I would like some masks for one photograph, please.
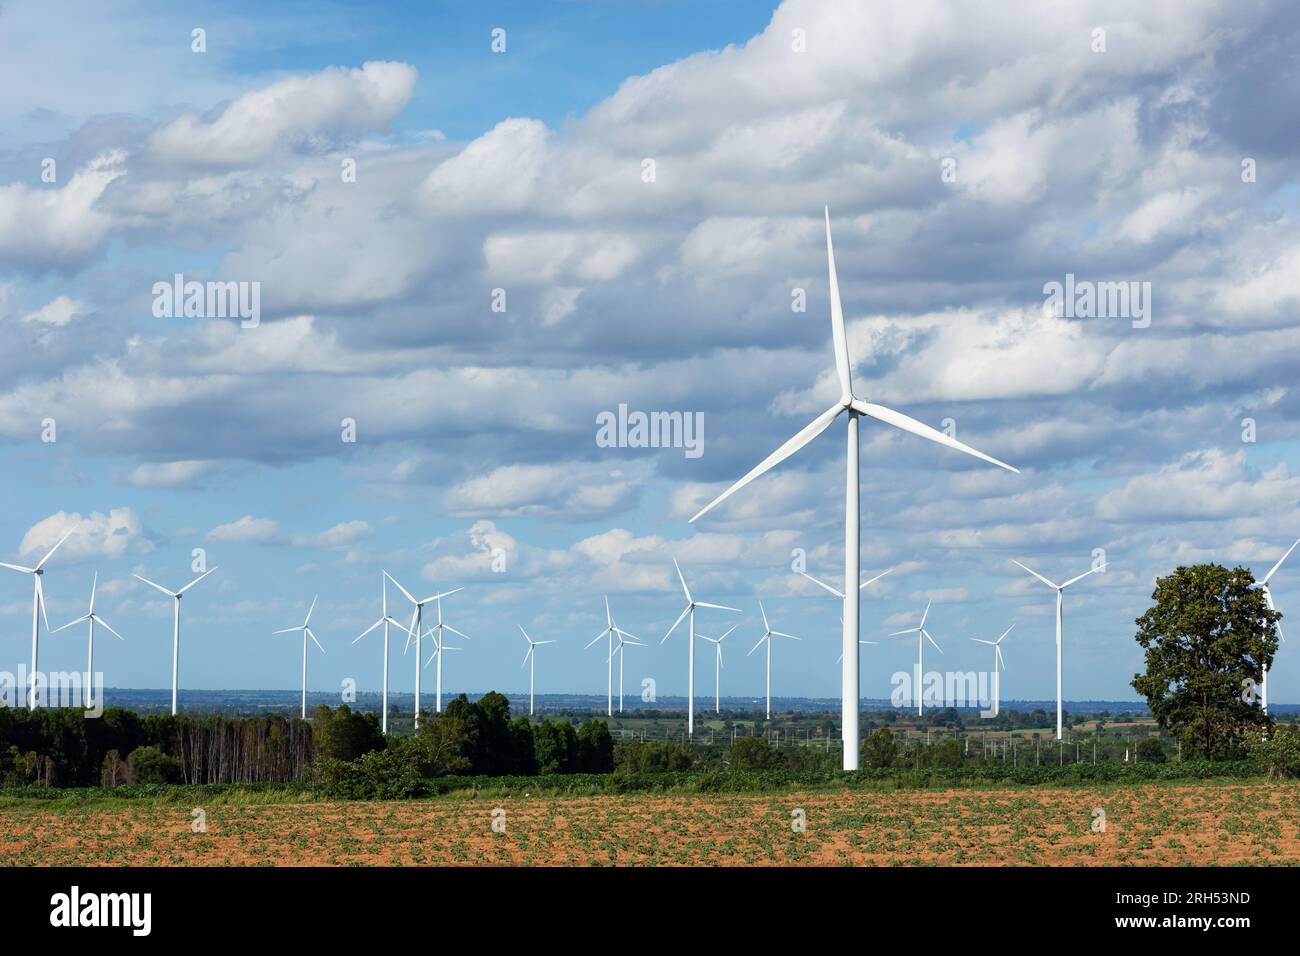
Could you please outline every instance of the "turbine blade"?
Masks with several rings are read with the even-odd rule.
[[[639,639],[634,635],[615,626],[614,629],[617,634],[622,638],[626,638],[633,639],[629,642],[639,643]]]
[[[447,624],[443,624],[442,627],[446,630],[467,640],[472,640],[468,635]]]
[[[695,606],[699,607],[729,611],[739,613],[741,613],[740,609],[732,607],[704,602],[695,602]]]
[[[110,624],[101,618],[95,617],[94,620],[99,624],[105,628],[116,637],[120,640],[125,641],[125,639],[117,632],[112,628]]]
[[[675,557],[673,557],[673,562],[688,603],[691,603],[691,596],[680,567]]]
[[[1095,572],[1103,570],[1108,565],[1104,561],[1102,564],[1067,581],[1061,585],[1061,589],[1065,588],[1087,576]]]
[[[385,571],[383,572],[386,578],[395,585],[403,595],[407,598],[409,602],[413,604],[417,603],[416,599],[395,579]]]
[[[613,626],[612,616],[607,594],[604,599],[607,615],[607,625],[612,628]]]
[[[274,635],[278,635],[287,633],[296,632],[303,630],[302,626],[293,627],[284,629],[276,630],[271,633]]]
[[[930,608],[932,603],[932,599],[927,601],[927,605],[922,615],[919,626],[919,629],[923,629]]]
[[[385,619],[380,619],[369,627],[354,639],[352,643],[356,643],[385,623]]]
[[[731,495],[802,448],[823,432],[846,407],[838,403],[821,414],[721,494],[714,499],[691,518],[690,523],[695,521]]]
[[[996,646],[996,642],[983,639],[971,638],[972,641],[984,644],[991,646]]]
[[[214,567],[204,572],[180,589],[176,594],[180,595],[194,586],[206,577],[219,568]]]
[[[534,646],[539,646],[558,643],[553,639],[551,640],[547,640],[534,642]]]
[[[407,640],[404,649],[403,654],[407,653],[409,649],[411,641],[414,639],[417,628],[417,616],[419,612],[418,604],[412,612],[410,625],[406,627],[407,635]]]
[[[1018,469],[997,459],[983,453],[911,417],[881,405],[855,400],[851,406],[858,412],[908,432],[973,456],[1014,473],[1019,473]]]
[[[534,643],[527,633],[525,629],[521,625],[517,625],[522,634],[528,642],[530,646]]]
[[[993,643],[998,644],[1009,634],[1016,624],[1014,623],[1006,629]]]
[[[850,366],[832,242],[828,207],[825,207],[825,219],[833,341],[837,373],[841,388],[842,400],[852,400]]]
[[[1005,669],[1004,659],[1000,648],[1001,647],[994,643],[996,660],[999,670]]]
[[[41,579],[41,575],[35,575],[36,586],[35,586],[37,602],[40,608],[42,618],[43,618],[47,632],[51,631],[48,619],[46,606]]]
[[[771,634],[777,636],[794,639],[798,640],[799,638],[791,634],[786,633],[777,631],[772,631]]]
[[[91,614],[86,614],[59,627],[49,630],[49,634],[57,633],[67,628],[91,619]]]
[[[1057,585],[1040,574],[1017,560],[1013,559],[1011,561],[1041,581],[1054,589],[1058,589]]]
[[[734,625],[722,634],[718,641],[719,644],[736,629],[739,625]]]
[[[862,583],[859,589],[861,590],[866,588],[894,570],[895,569],[891,568]]]
[[[770,632],[770,626],[766,616],[764,607],[760,599],[759,604],[765,632]]]
[[[1285,560],[1298,545],[1300,545],[1300,540],[1297,540],[1282,556],[1260,582],[1266,584],[1277,571]]]
[[[844,599],[845,595],[837,589],[822,581],[803,571],[797,572],[829,592],[837,598]]]
[[[929,634],[928,632],[922,631],[924,638],[929,641],[934,648],[942,654],[943,652],[939,646]]]
[[[35,566],[34,570],[40,570],[49,559],[58,549],[72,534],[74,530],[68,530],[59,540],[45,555]]]
[[[521,669],[527,665],[529,659],[532,654],[534,649],[532,644],[530,643],[522,662],[521,663]]]
[[[671,634],[681,622],[690,612],[692,609],[692,605],[688,603],[686,607],[666,633],[661,640],[661,644],[665,642]]]
[[[325,650],[309,627],[304,627],[305,632],[321,651],[322,653],[326,653]]]
[[[6,568],[25,573],[34,573],[35,569],[8,563],[0,562],[0,567]]]
[[[308,611],[304,622],[304,626],[309,623],[311,615],[313,612],[318,600],[318,595],[315,595]]]
[[[421,604],[427,604],[449,596],[464,590],[463,586],[447,591],[435,594],[420,601]]]
[[[133,574],[133,577],[153,587],[168,596],[175,597],[176,593],[171,591],[160,585],[152,581],[137,574]]]
[[[768,635],[764,633],[764,635],[751,649],[746,656],[750,656],[768,639]]]
[[[921,628],[916,627],[894,632],[887,635],[887,637],[899,636],[919,632]]]
[[[585,650],[597,643],[608,634],[610,630],[608,627],[603,630],[584,647]]]
[[[95,598],[97,589],[97,572],[95,572],[92,581],[92,589],[89,606],[89,613],[93,614]]]

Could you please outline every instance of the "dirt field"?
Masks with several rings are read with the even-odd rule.
[[[1300,864],[1300,784],[1190,785],[1094,789],[825,792],[751,796],[678,796],[646,795],[493,800],[448,798],[420,802],[215,805],[205,808],[207,832],[192,832],[190,809],[145,802],[109,808],[43,807],[35,804],[0,809],[0,860],[12,865],[431,865],[521,864],[532,865],[904,865]],[[493,832],[493,809],[504,809],[504,832]],[[806,831],[792,830],[795,809],[804,810]],[[1096,808],[1105,811],[1105,832],[1093,831]]]

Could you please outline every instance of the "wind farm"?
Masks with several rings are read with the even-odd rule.
[[[404,867],[420,867],[429,900],[460,900],[466,865],[548,870],[509,898],[537,918],[583,905],[570,873],[601,866],[605,918],[627,923],[617,867],[762,868],[770,896],[791,867],[912,867],[863,877],[863,897],[899,899],[893,921],[990,938],[1057,939],[1062,926],[1253,918],[1280,895],[1273,867],[1300,866],[1300,657],[1290,645],[1300,533],[1295,369],[1300,367],[1300,134],[1300,11],[1277,0],[1161,4],[813,0],[623,3],[378,4],[364,10],[200,1],[185,15],[148,0],[130,6],[0,0],[0,486],[0,858],[18,868],[2,904],[14,928],[127,930],[149,900],[156,939],[195,934],[194,900],[261,901],[287,916],[241,934],[247,943],[339,946],[403,917]],[[1146,905],[1127,868],[1186,865],[1234,873],[1180,881],[1148,872]],[[330,879],[299,880],[279,866],[338,868]],[[972,865],[983,895],[952,896]],[[1233,894],[1225,903],[1172,899],[1191,891]],[[212,886],[196,886],[189,866],[214,867]]]

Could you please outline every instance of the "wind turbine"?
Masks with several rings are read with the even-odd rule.
[[[535,662],[536,658],[536,648],[544,645],[558,643],[554,640],[533,641],[521,625],[517,625],[529,646],[521,666],[528,665],[531,660],[530,675],[530,716],[534,715]]]
[[[423,622],[422,615],[424,605],[460,591],[463,588],[456,588],[450,591],[440,593],[418,600],[389,574],[385,571],[385,575],[414,606],[411,626],[406,628],[408,637],[404,651],[404,655],[409,648],[413,639],[416,645],[414,708],[414,728],[418,731],[420,715],[421,675],[422,666],[420,659],[422,652]],[[439,676],[441,669],[441,664],[439,664]]]
[[[844,756],[844,770],[858,770],[860,741],[859,718],[859,592],[854,586],[860,579],[859,490],[859,463],[858,418],[865,416],[973,456],[1013,472],[1018,470],[914,419],[887,407],[859,399],[853,394],[849,358],[827,209],[825,216],[833,343],[840,396],[835,403],[690,519],[692,523],[735,492],[798,451],[827,429],[841,414],[847,413],[847,451],[845,529],[845,606],[843,634],[842,693]]]
[[[174,599],[173,657],[172,678],[172,701],[171,714],[176,716],[177,708],[178,670],[181,599],[184,593],[218,568],[214,567],[206,571],[177,591],[172,591],[138,574],[132,575],[139,580],[151,586]]]
[[[607,663],[607,714],[612,717],[613,711],[612,702],[613,698],[612,663],[616,651],[613,645],[614,637],[619,636],[621,645],[623,636],[631,638],[635,636],[618,628],[613,620],[607,596],[605,596],[605,601],[607,616],[607,625],[584,649],[588,649],[594,645],[603,637],[607,637],[609,647]],[[621,697],[621,677],[622,663],[620,658],[620,699]],[[622,707],[620,702],[620,712]]]
[[[880,643],[876,641],[859,640],[858,642],[859,646],[865,646],[870,645],[874,646]],[[836,662],[838,664],[842,662],[843,655],[842,651]]]
[[[995,640],[991,641],[986,639],[972,638],[971,640],[994,648],[995,656],[994,661],[995,665],[993,673],[994,678],[993,693],[993,717],[998,716],[1000,704],[1000,673],[1005,667],[1003,656],[999,645],[1015,626],[1014,622]]]
[[[302,653],[302,683],[301,716],[305,721],[307,715],[306,703],[307,693],[307,663],[308,637],[325,654],[325,650],[316,638],[309,625],[311,615],[317,602],[315,595],[302,625],[274,631],[273,634],[278,635],[301,631],[303,640]]]
[[[1267,606],[1271,610],[1276,610],[1268,583],[1272,576],[1278,571],[1282,564],[1300,542],[1298,539],[1283,555],[1259,583],[1264,594]],[[1267,715],[1268,701],[1267,684],[1268,668],[1264,667],[1262,672],[1261,703],[1263,712]],[[1279,624],[1278,631],[1279,640],[1284,640],[1283,634]]]
[[[386,584],[389,577],[385,570],[381,575],[381,594],[382,610],[380,619],[365,630],[351,643],[355,644],[378,627],[383,626],[383,670],[381,727],[384,734],[388,733],[388,685],[389,663],[389,627],[394,626],[408,633],[409,644],[409,632],[406,627],[390,615],[387,607]]]
[[[42,579],[45,564],[49,559],[73,532],[69,531],[56,543],[34,567],[28,567],[0,562],[0,566],[20,572],[32,574],[33,578],[32,641],[32,665],[28,701],[30,710],[36,710],[36,698],[38,663],[38,609],[40,617],[45,619],[45,626],[49,631],[49,625],[42,585]]]
[[[760,608],[765,630],[764,634],[747,655],[751,656],[765,641],[767,643],[766,656],[766,719],[770,720],[771,708],[771,663],[772,637],[782,637],[795,640],[802,640],[792,635],[773,630],[770,626],[763,607],[760,600]]]
[[[97,586],[97,572],[92,579],[92,589],[90,597],[88,612],[77,619],[52,630],[51,635],[81,622],[88,622],[88,653],[87,676],[84,699],[86,709],[90,710],[92,705],[91,694],[93,679],[93,647],[95,624],[99,623],[120,640],[125,640],[105,620],[94,612],[94,605]]]
[[[661,640],[661,644],[665,642],[684,618],[689,615],[688,676],[688,736],[693,735],[694,718],[694,653],[696,632],[695,627],[695,609],[700,608],[709,608],[740,613],[739,609],[705,602],[696,601],[692,598],[679,565],[674,557],[674,564],[688,604]]]
[[[625,646],[645,646],[642,642],[620,630],[618,634],[618,642],[611,653],[611,661],[613,655],[618,655],[620,664],[619,673],[619,712],[623,713],[623,668],[625,652]]]
[[[943,654],[942,650],[925,628],[925,622],[931,605],[931,601],[928,601],[918,626],[890,634],[890,637],[916,633],[918,643],[918,662],[914,689],[917,697],[918,715],[923,715],[923,684],[924,680],[923,659],[924,641],[929,640],[936,650]]]
[[[1057,695],[1057,723],[1056,740],[1063,740],[1062,649],[1063,590],[1083,578],[1106,567],[1105,562],[1059,585],[1049,580],[1037,572],[1016,560],[1012,559],[1015,564],[1056,591],[1056,673]]]
[[[425,663],[425,667],[437,657],[438,663],[436,674],[436,704],[435,709],[436,713],[441,713],[442,685],[442,673],[443,669],[441,652],[444,648],[443,638],[445,630],[471,641],[470,637],[442,620],[441,600],[437,599],[436,603],[437,611],[437,623],[425,632],[425,636],[433,636],[435,641],[435,651]],[[447,646],[446,650],[461,650],[461,648]],[[438,598],[446,595],[439,595]]]
[[[714,643],[716,652],[715,681],[715,713],[720,713],[720,671],[723,667],[722,658],[722,643],[738,625],[732,625],[721,637],[714,639],[701,634],[700,636],[703,640]]]

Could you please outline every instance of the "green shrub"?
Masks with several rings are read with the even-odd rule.
[[[158,746],[146,746],[137,748],[129,754],[127,763],[130,780],[136,784],[170,784],[180,782],[182,775],[182,766],[180,760],[165,753]]]

